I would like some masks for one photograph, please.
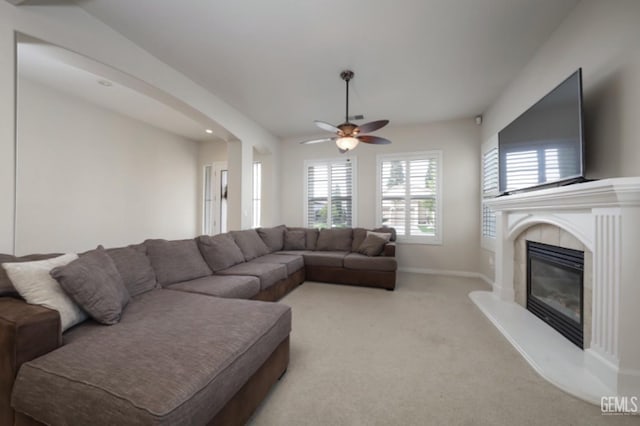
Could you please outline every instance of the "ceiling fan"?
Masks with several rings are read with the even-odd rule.
[[[359,126],[349,122],[349,82],[354,76],[353,70],[345,70],[340,73],[340,78],[346,82],[346,105],[345,122],[337,126],[331,124],[323,121],[315,120],[314,123],[322,129],[336,134],[337,136],[318,139],[309,140],[301,142],[301,144],[311,144],[335,141],[340,153],[345,153],[355,148],[360,142],[372,144],[391,144],[389,140],[381,137],[370,135],[365,135],[365,133],[370,133],[380,129],[388,124],[390,120],[380,120],[369,122]]]

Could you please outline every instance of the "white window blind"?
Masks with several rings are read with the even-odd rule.
[[[483,154],[483,195],[495,195],[498,190],[498,148],[493,148]]]
[[[306,188],[306,203],[305,226],[318,228],[353,227],[353,212],[354,208],[353,195],[354,165],[353,160],[333,160],[321,162],[307,162],[305,166]]]
[[[498,191],[498,148],[494,147],[483,154],[483,168],[482,193],[483,197],[482,210],[482,236],[488,238],[495,238],[496,234],[496,218],[495,213],[484,204],[484,199],[490,197],[497,195]]]
[[[379,190],[378,217],[381,225],[395,228],[398,236],[407,241],[439,243],[441,232],[441,205],[440,198],[441,154],[437,152],[425,152],[420,153],[383,156],[378,156]]]

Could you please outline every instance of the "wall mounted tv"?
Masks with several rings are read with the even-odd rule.
[[[498,133],[499,157],[499,190],[502,195],[553,184],[560,185],[584,180],[584,140],[582,102],[582,85],[581,68],[570,76],[511,123]]]

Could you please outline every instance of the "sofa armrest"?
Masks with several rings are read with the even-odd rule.
[[[395,257],[396,246],[396,242],[388,242],[384,247],[382,255],[388,257]]]
[[[47,353],[61,346],[62,341],[60,317],[57,311],[35,305],[31,305],[21,300],[8,297],[0,297],[0,424],[7,425],[14,425],[14,412],[10,404],[11,392],[18,370],[22,364]]]

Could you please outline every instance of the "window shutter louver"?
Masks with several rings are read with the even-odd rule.
[[[353,164],[349,161],[342,160],[329,162],[322,164],[312,164],[307,166],[307,209],[306,226],[319,228],[344,227],[353,227]]]
[[[498,191],[499,168],[498,155],[498,148],[493,148],[483,154],[483,178],[482,185],[483,198],[496,195]],[[482,237],[495,238],[496,234],[496,217],[494,212],[483,203],[482,208]]]
[[[379,164],[380,172],[380,217],[383,225],[396,228],[397,235],[407,237],[434,237],[438,235],[439,211],[439,166],[438,156],[426,154],[417,154],[398,158],[398,156],[388,156],[391,158],[382,158]]]
[[[498,191],[498,148],[493,148],[485,153],[483,157],[483,194],[490,194]]]

